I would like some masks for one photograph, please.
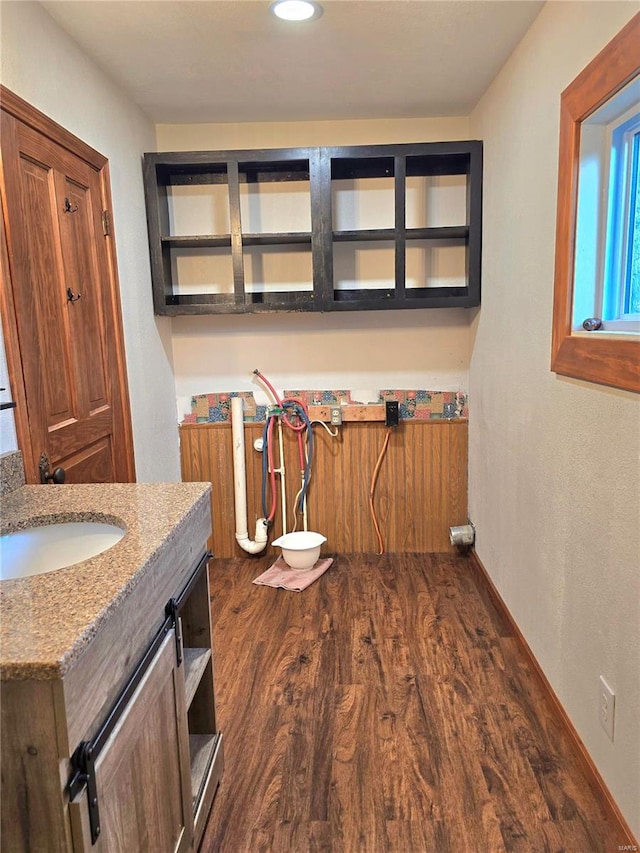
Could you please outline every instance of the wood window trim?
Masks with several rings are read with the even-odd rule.
[[[640,340],[621,339],[592,333],[593,337],[572,334],[572,311],[577,200],[581,122],[640,73],[638,46],[640,42],[640,13],[637,13],[562,93],[561,100],[558,188],[551,370],[566,376],[640,393]]]

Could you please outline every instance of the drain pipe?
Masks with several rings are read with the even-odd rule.
[[[248,553],[255,554],[264,550],[268,539],[268,525],[266,518],[258,518],[256,522],[255,541],[250,540],[248,534],[247,511],[246,476],[243,407],[242,397],[231,397],[231,412],[233,455],[235,512],[236,526],[235,538],[239,546]]]

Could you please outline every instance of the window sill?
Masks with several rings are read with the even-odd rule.
[[[633,330],[626,330],[604,329],[589,332],[577,329],[572,332],[572,337],[576,337],[588,339],[606,339],[614,341],[626,340],[633,341],[640,341],[640,332]]]
[[[610,333],[590,333],[586,332],[565,336],[554,350],[551,366],[552,371],[565,376],[636,392],[640,392],[640,337]]]

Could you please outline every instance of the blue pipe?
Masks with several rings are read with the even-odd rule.
[[[314,446],[313,431],[308,417],[304,409],[296,401],[284,399],[282,403],[282,409],[286,407],[292,409],[292,413],[297,414],[304,422],[307,430],[308,440],[308,450],[303,478],[303,484],[299,499],[299,505],[302,506],[305,501],[310,477]],[[270,419],[280,416],[276,413],[267,413],[263,435],[262,483],[262,506],[263,516],[267,519],[269,512],[267,505],[268,459],[267,446],[268,442],[268,430]]]
[[[269,511],[267,507],[267,492],[268,470],[268,451],[267,447],[268,439],[268,428],[270,419],[276,415],[274,415],[267,413],[263,433],[263,448],[262,471],[262,503],[263,517],[268,518]]]

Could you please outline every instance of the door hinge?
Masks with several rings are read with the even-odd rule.
[[[111,232],[110,221],[110,215],[108,210],[102,210],[102,220],[103,236],[110,236]]]
[[[86,789],[92,845],[96,843],[101,831],[95,768],[95,747],[89,742],[83,741],[79,745],[71,759],[72,769],[74,774],[68,785],[69,798],[73,800],[86,785]]]
[[[171,622],[175,632],[175,640],[177,664],[178,668],[181,664],[183,659],[182,642],[182,626],[180,618],[178,614],[178,606],[175,598],[171,598],[165,608],[165,614]]]

